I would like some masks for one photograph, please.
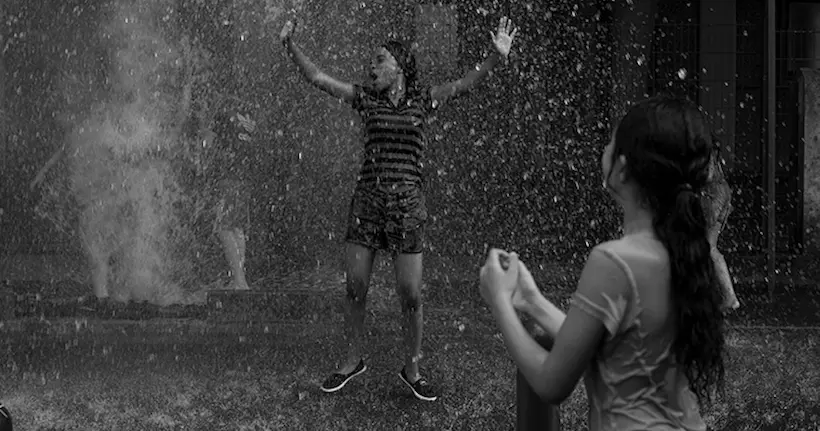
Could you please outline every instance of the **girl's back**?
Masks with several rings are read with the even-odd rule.
[[[582,308],[598,308],[597,314],[605,316],[607,328],[616,328],[608,333],[584,379],[590,402],[590,430],[651,430],[704,430],[705,426],[698,412],[696,400],[681,369],[676,366],[672,346],[676,335],[675,314],[671,300],[670,268],[667,250],[652,232],[635,233],[601,245],[596,250],[604,253],[624,271],[631,285],[614,287],[602,293],[603,298],[586,298],[576,292],[573,300]]]

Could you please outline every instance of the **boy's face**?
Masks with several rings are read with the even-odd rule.
[[[383,47],[379,47],[375,52],[371,60],[370,78],[372,78],[373,86],[377,91],[382,91],[388,88],[394,84],[401,70],[396,60],[388,50]]]

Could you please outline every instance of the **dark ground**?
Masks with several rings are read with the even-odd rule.
[[[432,262],[426,276],[426,335],[422,370],[443,389],[441,401],[425,404],[412,399],[396,375],[401,366],[397,300],[392,289],[392,272],[381,262],[374,275],[370,301],[367,372],[336,395],[322,394],[317,388],[326,373],[335,367],[340,348],[338,327],[342,280],[337,270],[324,268],[260,281],[257,292],[239,295],[216,291],[207,305],[165,308],[135,304],[102,306],[79,298],[88,291],[77,284],[42,283],[36,293],[10,282],[5,304],[14,303],[15,319],[2,321],[0,349],[4,354],[0,398],[11,410],[19,430],[383,430],[395,429],[466,430],[508,430],[515,425],[514,369],[486,309],[481,304],[472,271],[464,270],[459,277]],[[777,301],[769,304],[764,283],[737,286],[743,308],[731,317],[727,396],[703,411],[714,430],[812,430],[820,427],[820,364],[818,289],[806,282],[781,283]],[[548,267],[535,275],[549,296],[564,305],[574,279],[573,270]],[[561,406],[565,430],[585,430],[586,399],[580,388]]]
[[[423,372],[442,388],[442,399],[434,403],[415,402],[395,375],[401,367],[398,331],[378,330],[369,336],[367,361],[370,369],[338,394],[324,395],[317,388],[326,372],[334,367],[339,342],[333,332],[306,325],[265,327],[261,325],[237,327],[189,322],[164,322],[152,325],[89,321],[84,324],[67,320],[30,323],[25,332],[18,324],[4,327],[1,348],[6,354],[1,397],[12,412],[20,430],[358,430],[407,429],[506,430],[514,427],[514,369],[494,331],[453,327],[432,329],[426,339]],[[760,329],[731,331],[727,397],[703,411],[715,430],[810,430],[820,425],[820,373],[815,366],[820,360],[816,331]],[[578,389],[562,407],[564,430],[582,430],[585,423],[585,398]]]

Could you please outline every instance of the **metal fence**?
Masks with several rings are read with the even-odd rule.
[[[727,169],[735,189],[735,209],[723,239],[724,247],[733,254],[756,255],[766,253],[772,244],[766,239],[770,230],[768,208],[769,178],[773,176],[775,209],[774,226],[776,252],[790,255],[801,254],[815,229],[804,215],[815,212],[812,187],[811,171],[813,167],[812,150],[804,144],[814,139],[813,101],[815,88],[812,71],[820,65],[820,30],[806,27],[814,25],[809,17],[820,16],[820,5],[792,4],[792,9],[780,7],[774,33],[768,29],[764,0],[734,3],[734,16],[725,16],[711,24],[703,15],[694,19],[684,16],[681,23],[661,17],[655,27],[649,85],[649,93],[664,91],[685,95],[699,102],[710,117],[716,132],[727,149]],[[769,124],[774,124],[771,138]],[[774,70],[769,72],[770,59]]]

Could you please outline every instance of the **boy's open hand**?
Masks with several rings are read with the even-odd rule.
[[[513,28],[512,21],[505,17],[501,17],[496,33],[490,32],[493,39],[493,43],[500,55],[506,58],[509,54],[511,50],[512,44],[519,28]]]

